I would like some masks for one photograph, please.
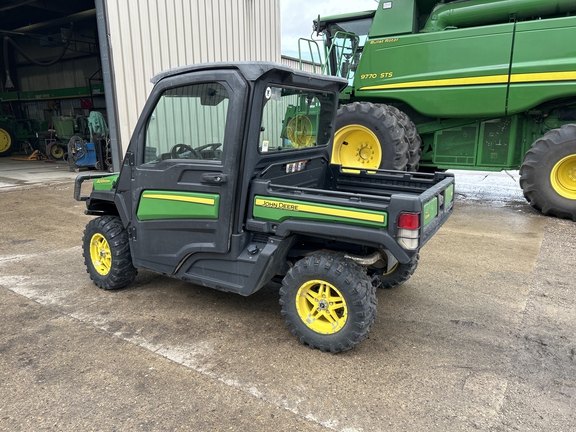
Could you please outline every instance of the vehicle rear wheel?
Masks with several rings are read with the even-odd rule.
[[[532,206],[544,214],[569,219],[576,221],[576,124],[567,124],[558,129],[551,130],[532,144],[531,148],[526,154],[520,170],[520,185],[527,200]]]
[[[407,281],[411,277],[418,266],[419,254],[415,254],[408,263],[397,263],[391,270],[386,273],[379,274],[378,278],[380,282],[379,288],[390,289],[401,285]]]
[[[340,254],[329,252],[320,252],[302,259],[291,268],[282,282],[280,303],[282,315],[286,317],[286,323],[302,343],[321,350],[335,353],[348,350],[365,339],[375,319],[377,299],[374,288],[364,268]]]
[[[418,171],[422,152],[422,141],[416,127],[407,114],[393,106],[388,106],[388,108],[395,116],[400,126],[403,127],[409,145],[408,150],[408,158],[406,170],[414,172]]]
[[[0,125],[0,157],[8,156],[13,151],[16,142],[15,137],[11,129],[4,125]]]
[[[98,287],[106,290],[123,288],[134,280],[137,274],[137,270],[133,265],[130,250],[128,234],[119,217],[113,216],[103,216],[92,220],[87,224],[83,238],[83,254],[86,267],[91,279]]]
[[[409,144],[403,128],[387,105],[375,104],[367,102],[356,102],[342,106],[338,111],[336,119],[336,132],[334,139],[331,162],[350,167],[367,169],[374,168],[398,170],[405,171],[408,161],[408,150]]]

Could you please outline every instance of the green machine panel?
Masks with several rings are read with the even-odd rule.
[[[434,136],[434,151],[433,162],[439,166],[446,165],[467,167],[474,166],[476,161],[478,128],[476,124],[465,126],[437,131]]]

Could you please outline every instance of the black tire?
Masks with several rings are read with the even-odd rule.
[[[302,259],[291,268],[283,280],[280,295],[281,312],[293,334],[299,338],[300,342],[314,348],[335,353],[348,350],[366,338],[376,316],[377,297],[373,286],[364,268],[340,254],[329,252],[320,252]],[[333,303],[324,299],[333,299]]]
[[[48,156],[52,159],[57,161],[64,160],[66,156],[67,149],[63,146],[59,144],[52,144],[49,148],[49,152]]]
[[[391,271],[385,274],[379,274],[378,278],[380,282],[379,288],[388,289],[394,288],[401,285],[407,281],[413,274],[418,266],[419,254],[415,254],[408,263],[398,263],[393,267]]]
[[[336,133],[334,139],[332,154],[332,163],[358,168],[375,168],[405,171],[408,161],[408,154],[409,143],[405,135],[405,131],[387,105],[375,104],[367,102],[356,102],[341,106],[337,113],[335,124]]]
[[[93,282],[100,288],[107,290],[123,288],[132,282],[137,274],[137,269],[133,266],[130,249],[128,234],[119,217],[115,216],[103,216],[92,220],[87,224],[83,238],[83,254],[87,270]]]
[[[393,106],[388,106],[388,108],[395,116],[400,126],[404,129],[405,135],[408,141],[408,159],[406,169],[408,171],[414,172],[418,171],[422,152],[422,141],[416,127],[407,114]]]
[[[558,129],[551,130],[533,143],[530,150],[526,153],[520,171],[520,185],[527,200],[533,207],[547,215],[576,220],[576,124],[567,124]]]
[[[5,125],[0,125],[0,157],[8,156],[13,152],[15,148],[16,140],[15,136],[11,129]]]

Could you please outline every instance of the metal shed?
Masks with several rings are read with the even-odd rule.
[[[163,70],[188,64],[217,61],[244,61],[257,60],[280,61],[280,0],[62,0],[58,1],[6,0],[0,8],[0,32],[13,42],[4,43],[0,90],[3,113],[44,121],[55,116],[83,114],[93,109],[103,112],[109,127],[110,146],[114,169],[118,169],[137,119],[151,89],[150,77]],[[65,53],[60,60],[46,67],[64,48]],[[26,54],[28,59],[17,49],[16,45]]]

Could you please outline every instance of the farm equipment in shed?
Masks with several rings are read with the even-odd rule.
[[[25,143],[30,145],[30,147],[34,147],[33,143],[37,143],[37,133],[41,130],[41,126],[40,122],[33,120],[17,119],[16,117],[9,115],[0,115],[0,157],[8,156],[15,151],[19,149],[21,145]]]

